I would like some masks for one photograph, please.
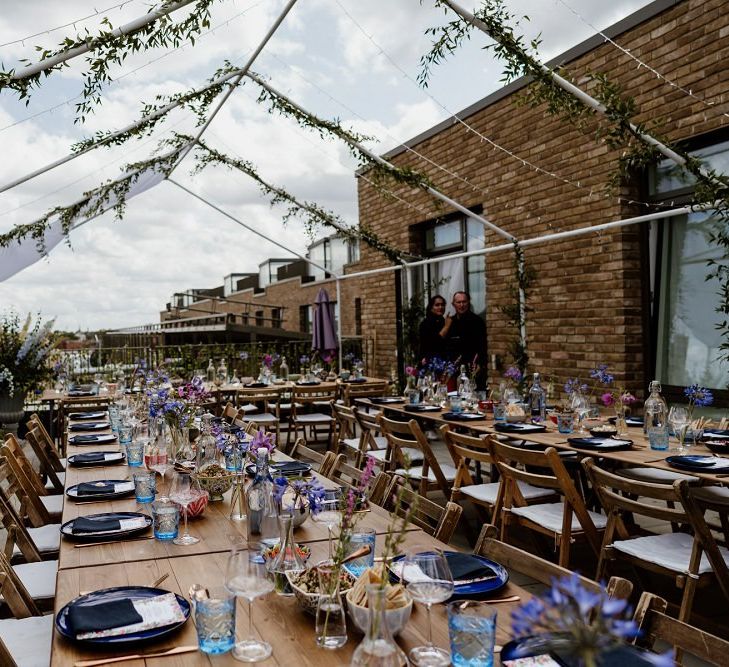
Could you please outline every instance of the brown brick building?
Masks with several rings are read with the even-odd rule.
[[[530,368],[554,379],[558,387],[570,376],[585,377],[600,362],[609,364],[618,381],[639,394],[653,376],[676,388],[695,381],[717,388],[727,387],[727,367],[716,363],[718,334],[712,329],[717,288],[698,279],[707,256],[717,252],[704,241],[710,212],[633,225],[525,248],[526,263],[536,271],[536,280],[528,295],[527,336]],[[458,114],[475,132],[449,119],[405,144],[445,168],[438,169],[402,146],[385,156],[397,165],[411,167],[427,175],[441,192],[475,211],[521,240],[637,216],[655,210],[653,201],[677,206],[690,195],[690,184],[675,182],[662,164],[648,174],[637,174],[608,196],[604,190],[617,165],[617,154],[575,127],[547,114],[543,108],[516,104],[527,83],[520,79]],[[603,72],[638,102],[635,122],[656,121],[656,132],[670,142],[687,142],[685,147],[709,153],[724,171],[729,171],[729,130],[729,16],[725,0],[658,0],[607,30],[605,34],[670,80],[693,93],[694,98],[667,83],[598,35],[557,58],[581,88],[591,91],[590,72]],[[399,185],[391,188],[413,207],[380,194],[361,178],[359,182],[360,220],[397,247],[423,257],[504,243],[493,231],[484,232],[427,195]],[[508,345],[517,336],[501,309],[514,302],[514,254],[507,250],[483,258],[410,275],[413,284],[437,283],[431,291],[462,284],[474,291],[487,319],[488,351],[502,368],[509,364]],[[399,271],[361,278],[363,335],[377,338],[376,374],[385,374],[393,365],[397,341],[404,280]],[[386,266],[384,258],[363,245],[359,264],[349,271]],[[464,273],[461,282],[449,282],[452,271]],[[509,151],[510,155],[484,140],[483,136]],[[491,369],[492,379],[504,371]]]

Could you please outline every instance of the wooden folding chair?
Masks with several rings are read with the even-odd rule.
[[[314,441],[318,438],[317,427],[324,427],[328,429],[327,444],[327,450],[331,446],[335,418],[331,415],[320,411],[321,407],[326,404],[331,405],[337,398],[337,385],[325,386],[303,386],[295,385],[292,392],[291,401],[291,409],[287,434],[287,445],[289,444],[292,434],[295,439],[300,430],[306,440],[306,427],[310,429],[310,440]]]
[[[53,469],[57,472],[64,472],[66,468],[66,460],[60,457],[54,441],[49,434],[37,413],[32,413],[28,423],[28,430],[36,430],[36,434],[43,445],[48,460]]]
[[[656,647],[657,642],[663,642],[674,647],[676,664],[681,664],[681,653],[686,652],[712,665],[726,664],[729,659],[729,641],[718,637],[672,617],[666,614],[667,604],[666,600],[648,592],[642,592],[633,617],[642,632],[633,642],[638,646],[648,650],[663,652],[662,647]]]
[[[334,435],[333,441],[334,443],[333,451],[338,454],[343,453],[348,459],[351,452],[354,454],[355,460],[358,458],[361,438],[356,435],[357,427],[357,422],[354,412],[354,408],[338,403],[331,403],[332,414],[335,420]]]
[[[684,485],[698,484],[699,480],[682,480],[670,485],[630,480],[600,468],[592,459],[584,459],[583,465],[603,507],[608,515],[598,566],[597,577],[604,576],[610,563],[621,560],[635,567],[673,578],[678,589],[683,591],[678,618],[683,621],[689,621],[696,589],[716,584],[717,577],[699,539],[685,532],[648,533],[643,529],[636,536],[629,531],[625,518],[639,516],[681,526],[693,525],[692,519],[684,508],[679,490]],[[729,558],[729,552],[723,548],[723,554],[711,547],[712,559],[719,567],[719,577],[727,587],[725,558]]]
[[[61,524],[49,524],[39,527],[26,527],[20,516],[13,506],[11,501],[2,488],[0,488],[0,521],[7,532],[4,552],[7,559],[11,562],[23,561],[30,562],[35,562],[45,559],[57,558],[60,547],[60,532]]]
[[[527,576],[545,585],[551,585],[553,579],[573,576],[575,572],[540,557],[517,547],[497,539],[498,528],[491,524],[485,524],[482,529],[474,549],[474,554],[486,557],[497,562],[511,571],[515,571]],[[621,577],[612,576],[605,587],[610,598],[623,599],[629,599],[633,589],[633,583]],[[600,592],[603,584],[579,574],[581,584],[591,592]]]
[[[91,397],[68,397],[61,399],[58,405],[58,432],[61,437],[61,452],[66,453],[68,435],[67,431],[68,421],[68,415],[73,412],[82,411],[93,411],[103,409],[107,409],[111,401],[111,397],[89,396]]]
[[[326,477],[343,487],[348,488],[356,488],[361,484],[363,471],[360,469],[348,463],[343,455],[340,454],[335,457],[334,462]],[[380,472],[370,480],[367,491],[367,495],[369,502],[379,505],[383,503],[384,498],[391,481],[389,475],[384,472]]]
[[[385,394],[389,383],[385,380],[376,380],[363,383],[342,382],[340,386],[342,400],[345,406],[353,407],[356,399],[361,398],[367,398],[375,396],[381,396]]]
[[[409,521],[442,542],[449,543],[462,512],[462,508],[449,500],[444,508],[413,490],[406,482],[406,478],[396,474],[393,478],[385,496],[384,508],[403,518],[410,512]]]
[[[570,547],[575,539],[585,539],[597,557],[600,553],[600,530],[604,529],[608,519],[604,515],[588,510],[572,479],[566,469],[556,449],[550,447],[543,451],[525,449],[505,444],[495,439],[489,439],[488,446],[501,475],[504,486],[500,539],[504,542],[509,529],[516,524],[540,534],[550,536],[559,547],[559,566],[569,567]],[[556,493],[562,499],[554,502],[535,502],[529,505],[521,491],[519,482]]]
[[[27,431],[26,438],[37,458],[39,462],[41,474],[48,479],[45,485],[45,489],[52,490],[56,493],[63,493],[65,480],[65,472],[60,472],[55,470],[46,442],[38,429],[34,427]],[[55,458],[60,462],[57,456]]]
[[[499,481],[479,482],[474,480],[474,471],[472,466],[476,466],[479,474],[485,469],[492,473],[496,465],[490,452],[488,442],[493,436],[485,435],[478,437],[457,433],[451,430],[449,425],[445,424],[439,430],[448,448],[457,471],[450,500],[460,504],[464,498],[468,499],[477,509],[482,520],[499,525],[504,487]],[[552,490],[531,486],[523,482],[518,482],[519,491],[526,502],[538,501],[557,496]]]
[[[261,427],[271,430],[275,430],[277,444],[280,439],[280,418],[278,410],[278,404],[282,390],[276,387],[240,389],[236,393],[238,403],[243,399],[247,402],[248,409],[240,409],[237,419],[245,423],[254,422]]]
[[[234,424],[236,420],[242,418],[244,413],[233,405],[231,402],[227,402],[223,408],[221,412],[221,417],[226,423],[230,424]]]
[[[309,462],[324,478],[328,476],[337,459],[337,455],[330,451],[325,453],[318,452],[306,446],[306,441],[302,438],[298,438],[295,442],[291,450],[290,456],[295,459]]]
[[[441,465],[435,456],[425,435],[416,420],[412,419],[407,422],[395,421],[381,415],[379,422],[391,448],[393,459],[400,467],[395,470],[395,474],[405,477],[413,483],[417,484],[420,495],[426,496],[428,492],[435,490],[441,490],[447,499],[451,497],[451,486],[456,476],[456,469],[448,464]],[[417,449],[422,457],[422,464],[405,468],[406,461],[410,462],[407,453],[409,449]]]

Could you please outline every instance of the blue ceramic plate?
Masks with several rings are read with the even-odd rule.
[[[126,586],[98,590],[74,599],[62,608],[56,616],[55,623],[56,630],[64,637],[75,642],[91,645],[110,645],[139,643],[159,638],[170,634],[178,630],[186,622],[190,615],[190,603],[178,594],[175,594],[179,605],[185,617],[185,621],[170,625],[120,636],[98,638],[94,639],[78,640],[68,625],[67,620],[69,609],[75,606],[87,606],[107,602],[111,602],[125,599],[138,600],[151,598],[170,592],[163,589],[146,587]]]
[[[509,577],[508,571],[501,565],[484,557],[473,555],[474,558],[480,561],[495,572],[496,577],[488,580],[473,583],[463,584],[456,584],[454,588],[454,593],[451,599],[456,598],[482,598],[487,600],[488,596],[500,590],[508,583]],[[394,573],[390,572],[390,577],[395,583],[399,582],[399,579]],[[404,554],[393,559],[393,561],[398,561],[406,557]],[[456,553],[456,552],[444,551],[443,554]]]
[[[603,437],[572,437],[567,439],[569,444],[576,448],[599,451],[617,451],[630,449],[633,444],[631,440]]]
[[[415,404],[417,405],[405,405],[404,409],[409,412],[437,412],[442,410],[441,406],[431,405]]]
[[[135,493],[133,483],[128,480],[114,479],[116,480],[94,480],[90,482],[84,482],[89,484],[100,483],[107,484],[111,483],[116,484],[132,484],[131,490],[123,491],[116,491],[112,493],[86,494],[79,496],[77,490],[78,484],[70,486],[66,490],[66,496],[80,502],[91,500],[111,500],[126,497]]]
[[[706,440],[723,439],[729,438],[729,430],[715,429],[705,429],[703,433],[702,440]]]
[[[106,411],[95,411],[93,412],[74,412],[69,414],[68,418],[72,420],[89,420],[107,419],[108,415]]]
[[[682,456],[670,456],[666,458],[666,462],[672,467],[679,469],[688,471],[713,473],[720,472],[729,472],[729,459],[712,456],[690,455]]]
[[[526,423],[498,423],[494,425],[494,429],[499,432],[506,433],[540,433],[546,431],[546,426],[542,425]]]
[[[628,427],[643,427],[644,423],[643,418],[635,417],[627,417],[625,421]],[[611,424],[615,424],[616,420],[616,417],[609,417],[608,420]]]
[[[99,461],[89,461],[77,460],[78,455],[70,455],[67,460],[68,464],[74,467],[94,467],[119,464],[125,461],[125,454],[122,452],[88,452],[91,454],[103,454],[106,459]]]
[[[146,525],[142,527],[115,531],[108,531],[101,533],[82,533],[74,534],[72,531],[75,519],[73,519],[63,524],[60,529],[62,535],[72,540],[83,542],[91,542],[113,540],[133,535],[147,530],[152,524],[152,518],[146,514],[134,512],[111,512],[98,514],[89,515],[83,518],[91,520],[120,519],[128,519],[140,517],[144,517]]]
[[[575,667],[578,663],[566,655],[559,655],[549,650],[539,638],[535,636],[518,640],[512,640],[503,645],[500,655],[501,665],[506,661],[516,661],[520,659],[546,656],[553,661],[554,666]],[[642,649],[626,645],[609,651],[601,655],[599,664],[603,667],[643,667],[654,663],[644,657],[645,653]],[[518,667],[519,662],[510,663]],[[550,665],[546,660],[543,664]]]
[[[111,428],[111,424],[108,422],[90,422],[86,423],[71,424],[69,427],[69,431],[82,431],[103,430]]]
[[[465,412],[459,413],[447,412],[442,415],[442,419],[457,421],[465,421],[484,420],[486,416],[478,413],[471,413]]]
[[[77,446],[92,445],[115,442],[117,438],[115,434],[101,434],[97,435],[93,434],[79,434],[68,437],[69,443]]]
[[[386,396],[384,397],[370,397],[369,400],[374,404],[392,404],[405,402],[403,397],[396,397]]]

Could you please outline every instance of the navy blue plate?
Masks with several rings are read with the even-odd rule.
[[[86,467],[90,466],[94,467],[119,464],[124,462],[125,458],[125,454],[122,452],[88,452],[91,454],[103,454],[109,457],[114,457],[112,458],[106,458],[105,460],[97,461],[78,461],[76,457],[80,455],[72,455],[67,458],[68,464],[74,467]]]
[[[685,455],[683,456],[670,456],[666,458],[666,462],[672,467],[683,470],[695,472],[705,472],[709,473],[724,472],[729,472],[729,459],[720,459],[719,457],[695,455]]]
[[[404,402],[404,397],[392,397],[386,396],[384,397],[370,397],[369,399],[371,403],[376,404],[391,404],[400,403]]]
[[[542,425],[517,422],[519,423],[497,423],[494,425],[494,429],[499,432],[506,433],[539,433],[547,431],[546,426]]]
[[[91,520],[114,519],[127,519],[139,517],[144,517],[146,525],[142,527],[124,530],[104,532],[100,534],[96,533],[82,533],[74,534],[72,531],[75,519],[73,519],[63,524],[60,529],[61,534],[67,538],[81,542],[93,542],[100,541],[115,540],[146,531],[152,524],[152,518],[143,513],[131,512],[110,512],[105,513],[89,515],[83,518]]]
[[[473,583],[461,584],[455,584],[453,595],[451,599],[458,598],[475,598],[479,599],[483,598],[487,600],[488,596],[502,589],[509,582],[509,575],[507,570],[503,566],[496,562],[481,556],[473,555],[474,558],[480,561],[495,572],[496,577],[488,580]],[[399,578],[392,572],[390,572],[390,578],[395,583],[399,583]],[[406,557],[404,554],[394,558],[393,561],[398,561]],[[459,553],[455,552],[444,551],[443,554],[455,553]]]
[[[73,412],[68,415],[68,418],[72,420],[89,420],[108,419],[108,413],[105,411],[94,411],[92,412]]]
[[[537,657],[547,655],[558,665],[566,667],[574,667],[579,663],[569,656],[558,654],[548,649],[542,640],[536,636],[508,641],[501,649],[500,658],[502,666],[506,661],[516,661],[523,658]],[[636,647],[625,645],[601,654],[599,664],[603,667],[641,667],[654,664],[644,657],[645,651]]]
[[[715,429],[705,429],[703,433],[702,440],[706,440],[723,439],[729,438],[729,430]]]
[[[136,600],[148,599],[170,592],[163,589],[133,586],[126,586],[98,590],[76,598],[63,607],[56,616],[55,621],[56,630],[64,637],[75,642],[91,645],[109,645],[141,643],[168,635],[178,630],[186,622],[190,615],[190,603],[179,594],[175,594],[179,605],[185,617],[184,621],[170,625],[120,636],[106,637],[92,639],[78,640],[68,625],[68,612],[71,607],[78,606],[88,606],[101,603],[127,599]]]
[[[80,434],[69,436],[68,441],[71,444],[78,446],[103,444],[106,443],[111,443],[116,441],[116,435],[112,434]]]
[[[457,421],[465,421],[484,420],[486,416],[478,413],[471,413],[465,412],[459,413],[447,412],[442,415],[442,419]]]
[[[90,422],[86,423],[71,424],[69,427],[69,431],[84,431],[99,430],[103,430],[111,428],[111,424],[108,422]]]
[[[644,423],[643,418],[637,417],[626,417],[626,425],[629,427],[643,427]],[[615,424],[616,420],[616,417],[609,417],[608,420],[611,424]]]
[[[404,406],[404,409],[409,412],[435,412],[443,410],[440,406],[432,405],[417,404],[413,405],[408,404]]]
[[[78,484],[70,486],[66,490],[66,496],[80,502],[91,500],[110,500],[122,498],[135,494],[132,481],[128,480],[122,480],[116,479],[114,480],[94,480],[90,482],[84,482],[92,484],[97,483],[132,484],[131,490],[123,491],[116,491],[112,493],[87,494],[81,495],[77,495],[77,490]]]
[[[589,450],[602,451],[618,451],[630,449],[633,444],[631,440],[605,437],[572,437],[567,439],[569,444],[576,448]]]

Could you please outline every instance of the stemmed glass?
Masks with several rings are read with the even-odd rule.
[[[333,528],[341,524],[343,505],[342,495],[340,489],[330,489],[325,491],[323,497],[319,503],[319,510],[311,515],[312,520],[326,525],[328,532],[328,545],[329,559],[332,560],[332,532]]]
[[[445,602],[452,596],[454,589],[453,578],[445,556],[439,552],[426,552],[407,555],[404,563],[403,574],[408,592],[412,595],[413,599],[426,605],[428,620],[428,639],[426,645],[413,648],[409,653],[409,657],[415,665],[444,666],[450,665],[450,656],[449,652],[433,644],[432,639],[431,608],[433,604]]]
[[[577,414],[578,422],[578,429],[577,433],[581,435],[585,435],[589,433],[584,426],[584,419],[590,414],[590,406],[589,399],[579,392],[574,392],[570,404],[571,409]]]
[[[689,425],[689,414],[686,407],[673,405],[669,411],[668,420],[679,442],[679,450],[683,450],[686,431]]]
[[[188,511],[189,505],[199,497],[199,492],[195,489],[190,474],[178,473],[173,480],[170,495],[171,500],[182,507],[184,516],[184,534],[173,539],[174,544],[186,546],[195,544],[199,542],[199,538],[192,536],[188,533]]]
[[[165,483],[166,472],[174,467],[171,462],[168,451],[168,443],[161,440],[151,441],[147,446],[148,454],[145,455],[145,463],[148,469],[153,470],[161,475],[161,480],[160,493],[162,490],[161,486]]]
[[[271,644],[262,640],[255,639],[253,635],[252,612],[252,602],[257,597],[265,595],[274,590],[274,582],[268,576],[265,563],[256,557],[256,553],[234,547],[229,558],[227,567],[225,585],[228,590],[235,595],[245,598],[248,603],[248,638],[237,643],[233,649],[233,656],[240,661],[249,662],[258,662],[266,659],[272,654]]]

